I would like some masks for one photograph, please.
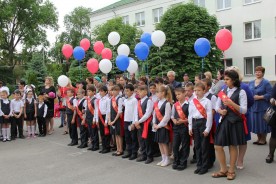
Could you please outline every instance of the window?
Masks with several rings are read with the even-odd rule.
[[[159,23],[163,14],[163,8],[156,8],[158,9],[153,9],[153,22],[155,23]]]
[[[258,21],[249,22],[245,23],[245,40],[249,40],[261,38],[261,20],[256,20]]]
[[[227,9],[231,7],[231,0],[217,0],[217,9],[220,10]]]
[[[223,66],[228,67],[233,66],[233,63],[232,58],[227,58],[229,59],[222,59],[221,62]]]
[[[247,4],[251,4],[256,2],[260,2],[260,0],[244,0],[244,3]]]
[[[205,7],[205,0],[194,0],[194,4],[199,5],[197,6]]]
[[[232,26],[231,25],[228,25],[224,26],[220,26],[220,29],[228,29],[231,33],[232,31]]]
[[[245,75],[252,75],[256,72],[253,71],[255,71],[255,67],[263,65],[260,63],[262,63],[261,61],[261,57],[247,57],[249,58],[245,58],[245,68],[244,66],[245,70]]]
[[[145,13],[143,12],[139,12],[141,13],[137,13],[135,14],[136,20],[136,25],[139,26],[144,26],[145,24]]]
[[[125,24],[129,24],[129,16],[127,15],[128,16],[124,16],[122,17],[124,25]]]

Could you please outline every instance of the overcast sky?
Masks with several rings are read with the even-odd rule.
[[[94,11],[98,9],[102,8],[111,4],[120,0],[48,0],[51,2],[55,5],[59,14],[59,22],[58,20],[59,27],[60,27],[58,32],[54,32],[50,30],[47,30],[47,34],[48,40],[49,41],[51,45],[55,42],[55,37],[64,30],[63,19],[66,14],[68,14],[73,11],[73,9],[79,6],[90,8]]]

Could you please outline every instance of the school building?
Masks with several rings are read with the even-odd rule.
[[[122,0],[98,10],[94,11],[91,17],[91,23],[93,28],[98,25],[106,22],[106,21],[115,17],[121,16],[125,24],[138,25],[136,26],[144,32],[153,32],[155,28],[155,24],[160,22],[161,17],[170,7],[185,3],[192,2],[199,6],[205,7],[211,15],[215,15],[216,16],[221,27],[229,29],[233,35],[233,42],[231,48],[225,52],[227,66],[234,65],[239,67],[244,74],[244,81],[249,81],[255,78],[254,75],[254,68],[259,65],[260,65],[266,68],[265,78],[271,81],[275,81],[276,71],[276,0]]]

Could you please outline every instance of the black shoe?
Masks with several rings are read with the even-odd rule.
[[[272,163],[274,161],[274,157],[270,155],[268,155],[266,159],[266,163]]]
[[[210,164],[209,163],[208,169],[209,169],[213,168],[214,164],[214,163]]]
[[[187,165],[178,165],[177,168],[178,171],[181,171],[187,168]]]
[[[61,125],[57,128],[62,128],[64,126],[62,125]]]
[[[100,150],[99,153],[102,153],[103,151],[104,150]]]
[[[77,147],[77,148],[81,148],[82,144],[78,146]]]
[[[202,175],[208,172],[208,170],[206,169],[201,169],[199,173],[197,174]]]
[[[176,170],[178,166],[176,163],[173,163],[172,165],[172,169]]]
[[[194,174],[198,174],[200,171],[199,167],[198,170],[197,168],[194,172]]]
[[[99,150],[99,148],[93,148],[90,150],[95,151]]]
[[[78,142],[74,142],[70,145],[73,146],[78,145]]]
[[[137,158],[137,155],[136,154],[132,154],[129,158],[129,160],[133,160]]]
[[[153,162],[153,158],[147,158],[147,161],[146,159],[145,164],[149,164]]]
[[[122,158],[128,158],[132,155],[130,154],[128,154],[128,153],[124,155],[123,154]]]
[[[77,147],[81,149],[83,148],[86,148],[87,146],[87,144],[81,144],[81,145]]]
[[[196,159],[193,158],[190,162],[192,164],[193,164],[197,163]]]
[[[11,140],[15,140],[15,137],[11,137]]]
[[[39,133],[38,137],[42,137],[44,135],[40,134]]]
[[[90,147],[86,150],[91,150],[92,152],[93,148],[91,147]]]
[[[140,157],[135,160],[138,162],[146,161],[148,159],[145,157]]]
[[[47,134],[42,134],[42,137],[45,137],[46,135]]]
[[[102,154],[109,153],[111,151],[108,149],[106,149],[102,151]]]
[[[24,135],[20,135],[19,138],[21,139],[25,139],[25,136]]]
[[[68,144],[68,146],[72,146],[73,143],[72,142]]]

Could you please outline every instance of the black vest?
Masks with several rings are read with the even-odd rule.
[[[80,103],[79,103],[77,108],[82,112],[83,110],[83,104],[85,100],[84,98]],[[77,116],[79,116],[78,113]]]
[[[205,97],[211,101],[211,97],[212,99],[213,94],[210,93]]]
[[[92,100],[88,101],[87,99],[87,104],[86,115],[86,119],[93,119],[94,117],[94,116],[90,111],[88,107],[88,103],[91,103],[92,106],[95,110],[94,103],[96,99],[97,98],[93,97]]]
[[[29,102],[26,98],[26,103],[25,101],[26,105],[26,113],[34,113],[35,111],[35,107],[34,100],[33,98],[30,104]]]
[[[149,99],[150,98],[146,98],[142,104],[141,105],[143,114],[145,114],[146,113],[147,103]],[[140,118],[139,117],[139,119],[140,119]]]
[[[166,100],[162,105],[160,109],[159,110],[163,117],[164,117],[165,113],[165,111],[166,105],[168,101]],[[156,119],[156,124],[159,124],[160,123],[155,113]],[[158,103],[158,102],[157,101],[157,103]]]
[[[4,114],[5,115],[9,115],[10,113],[11,108],[10,110],[10,99],[9,101],[8,99],[9,103],[7,104],[6,104],[2,101],[4,100],[1,100],[1,109]]]
[[[112,122],[116,117],[117,115],[117,113],[114,109],[112,105],[112,100],[111,98],[111,102],[110,105],[111,103],[110,108],[110,116]],[[116,102],[117,108],[119,104],[118,103],[118,102],[121,97],[118,97],[116,101]],[[119,122],[120,120],[120,119],[119,117],[115,123]]]
[[[68,114],[68,115],[73,115],[74,112],[70,109],[67,107],[67,104],[66,104],[66,114]],[[75,98],[73,97],[73,98],[71,98],[71,100],[69,102],[71,104],[71,106],[73,106],[73,102]],[[67,103],[67,102],[66,102]]]
[[[43,102],[43,104],[39,109],[39,103],[37,106],[38,111],[37,116],[39,117],[43,117],[44,113],[45,104]]]

